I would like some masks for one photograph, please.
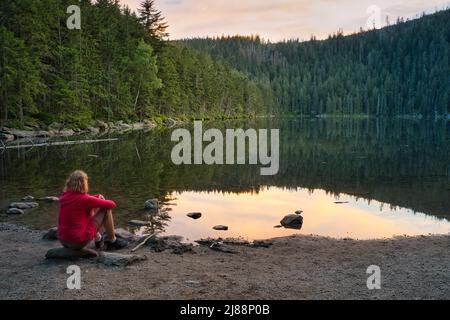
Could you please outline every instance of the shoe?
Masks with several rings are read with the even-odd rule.
[[[105,242],[106,249],[107,251],[111,251],[123,249],[127,247],[129,243],[125,240],[117,237],[115,242],[111,242],[107,240]]]

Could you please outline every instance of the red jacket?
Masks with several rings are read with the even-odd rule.
[[[71,191],[63,193],[60,198],[60,207],[58,217],[58,239],[64,241],[74,243],[84,243],[90,241],[95,237],[96,229],[92,214],[92,210],[97,208],[108,209],[112,209],[116,207],[115,202],[110,200],[103,200],[98,197]]]

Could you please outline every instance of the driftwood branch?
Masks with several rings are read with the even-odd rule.
[[[109,139],[87,140],[70,141],[56,142],[50,142],[35,144],[20,145],[4,146],[2,148],[7,150],[10,149],[16,149],[29,148],[38,147],[57,146],[74,145],[87,144],[105,142],[111,142],[120,140],[116,138],[113,138]]]

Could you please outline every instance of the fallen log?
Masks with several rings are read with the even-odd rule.
[[[110,139],[86,140],[65,141],[53,142],[49,142],[36,144],[16,145],[9,146],[7,145],[3,145],[2,148],[7,150],[12,149],[32,148],[37,147],[42,147],[61,146],[72,145],[89,144],[93,143],[110,142],[118,141],[120,139],[116,138],[112,138]]]

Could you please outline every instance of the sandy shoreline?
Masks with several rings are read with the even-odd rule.
[[[59,243],[42,240],[44,232],[34,231],[8,224],[0,224],[0,284],[0,299],[446,299],[450,298],[450,236],[427,236],[363,241],[345,240],[308,236],[297,236],[273,239],[271,248],[253,248],[236,246],[237,254],[229,254],[213,251],[206,247],[196,247],[193,252],[177,256],[169,251],[155,253],[145,247],[138,252],[147,256],[148,260],[124,268],[104,266],[89,260],[70,261],[48,261],[43,258],[48,249],[58,247]],[[66,285],[67,278],[66,269],[71,264],[79,265],[82,271],[82,290],[67,290]],[[366,283],[368,276],[365,271],[371,265],[377,265],[381,268],[382,290],[367,290]]]

